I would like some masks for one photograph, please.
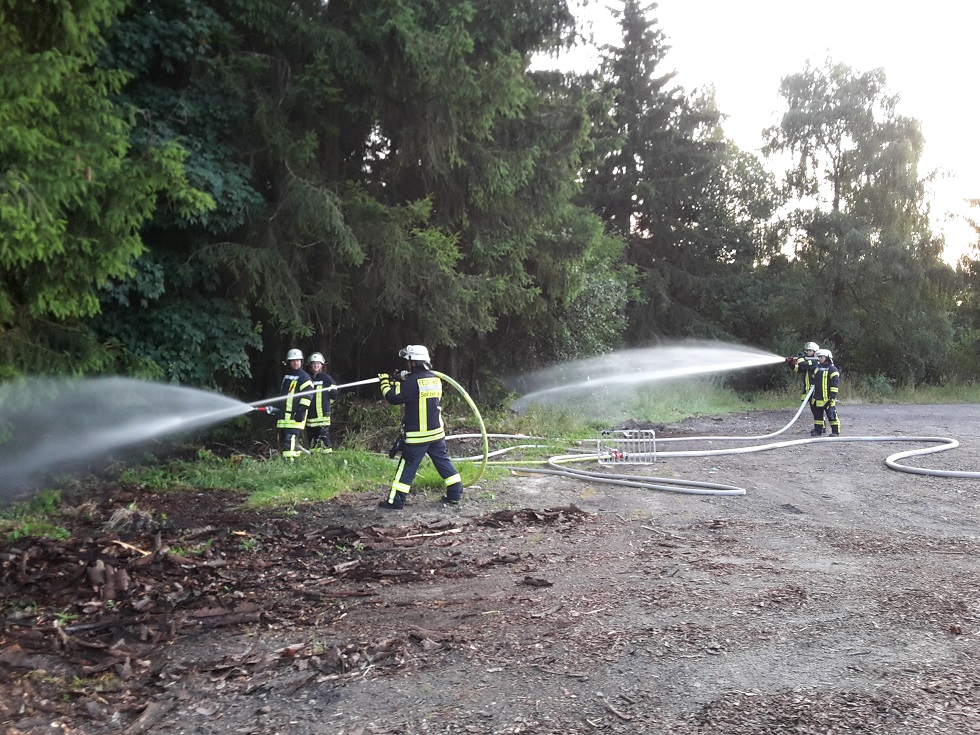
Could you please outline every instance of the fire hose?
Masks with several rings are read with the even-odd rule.
[[[686,494],[738,496],[745,495],[747,490],[740,487],[715,483],[656,477],[639,477],[635,475],[618,475],[563,466],[569,463],[610,459],[610,453],[596,453],[582,453],[553,456],[545,460],[499,463],[506,465],[528,465],[545,464],[548,468],[508,466],[513,473],[548,474],[590,480],[595,482]],[[957,478],[980,479],[980,472],[938,470],[913,467],[899,463],[901,459],[950,450],[959,446],[959,442],[953,438],[924,436],[898,437],[851,437],[827,436],[775,442],[751,446],[725,449],[671,451],[656,451],[656,457],[702,457],[757,452],[804,444],[836,442],[921,442],[936,443],[940,446],[900,452],[885,458],[885,465],[893,470],[923,475]],[[771,439],[783,433],[796,423],[806,406],[812,392],[811,388],[793,417],[784,427],[768,434],[744,437],[726,436],[699,436],[656,439],[658,444],[697,441],[747,441]],[[515,439],[528,438],[521,435],[510,435]]]

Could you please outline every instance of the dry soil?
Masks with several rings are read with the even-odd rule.
[[[929,443],[824,440],[759,452],[710,457],[668,457],[619,471],[739,485],[748,491],[741,497],[706,497],[622,487],[554,476],[513,476],[470,490],[460,507],[442,507],[435,496],[415,495],[402,513],[376,509],[376,497],[355,496],[282,514],[244,511],[236,494],[153,495],[138,487],[110,486],[92,489],[69,540],[0,542],[4,602],[0,643],[0,722],[8,733],[338,733],[656,733],[737,735],[743,733],[980,733],[980,547],[977,480],[914,475],[888,469],[885,457]],[[841,405],[845,436],[950,437],[961,447],[905,462],[945,470],[980,471],[980,408],[974,405],[919,406]],[[766,434],[783,426],[792,412],[753,412],[662,427],[658,436]],[[773,441],[807,439],[805,420]],[[134,506],[154,510],[152,518],[116,513]]]

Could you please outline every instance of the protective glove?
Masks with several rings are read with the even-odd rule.
[[[829,399],[828,405],[831,407],[835,407],[836,405],[836,399],[831,399],[830,401]]]
[[[398,438],[390,449],[388,453],[389,458],[394,459],[404,447],[405,439],[404,435],[398,436]]]
[[[390,375],[387,373],[379,373],[378,376],[379,380],[383,383],[391,381],[390,380]]]
[[[331,386],[329,389],[330,395],[332,399],[334,399],[338,396],[339,392],[338,388],[335,386]]]
[[[297,422],[301,422],[305,421],[307,413],[306,408],[302,408],[293,412],[292,417],[293,421]]]

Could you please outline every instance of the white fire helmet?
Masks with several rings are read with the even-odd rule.
[[[819,349],[819,345],[816,343],[811,341],[806,343],[804,347],[804,351],[815,351]]]
[[[832,360],[833,356],[829,349],[818,349],[815,354],[816,357],[825,357],[829,360]]]
[[[301,350],[296,348],[291,348],[293,349],[288,350],[286,357],[286,361],[299,360],[303,360],[303,354]]]
[[[421,345],[409,345],[398,352],[400,358],[419,362],[430,363],[430,358],[429,353],[426,347]]]
[[[314,363],[318,362],[322,364],[326,362],[323,355],[318,352],[316,352],[311,355],[309,359],[309,363]]]

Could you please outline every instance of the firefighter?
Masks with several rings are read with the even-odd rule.
[[[308,373],[302,369],[303,355],[301,350],[294,348],[287,351],[285,364],[286,368],[281,385],[280,394],[285,400],[282,417],[277,421],[277,427],[280,431],[280,438],[283,458],[293,460],[302,454],[300,439],[305,426],[307,413],[312,401],[309,391],[313,390],[313,383]]]
[[[311,451],[317,453],[332,453],[332,447],[330,437],[331,415],[331,402],[336,399],[338,392],[335,381],[329,374],[324,371],[325,361],[322,353],[316,352],[309,357],[310,374],[313,388],[315,389],[306,422],[306,433],[308,445]]]
[[[836,403],[838,395],[840,374],[838,369],[833,362],[833,355],[829,349],[818,349],[815,354],[818,361],[817,366],[811,377],[814,390],[810,400],[810,405],[814,420],[814,426],[810,436],[819,436],[823,434],[825,426],[824,413],[831,430],[831,436],[840,436],[840,423],[837,412]]]
[[[460,475],[449,458],[445,440],[445,431],[441,415],[442,381],[432,373],[428,349],[421,345],[409,345],[399,351],[399,357],[404,360],[407,370],[395,377],[383,372],[379,376],[382,395],[391,404],[404,406],[401,438],[392,451],[392,457],[400,450],[401,455],[388,496],[379,503],[379,508],[402,509],[421,462],[427,453],[445,483],[446,493],[441,501],[455,505],[461,500],[463,489]]]
[[[816,343],[811,341],[805,344],[803,352],[797,354],[796,356],[786,357],[785,360],[792,368],[794,372],[802,376],[802,391],[800,399],[801,401],[805,400],[806,396],[809,391],[812,384],[813,373],[817,367],[818,361],[815,355],[819,347]]]

